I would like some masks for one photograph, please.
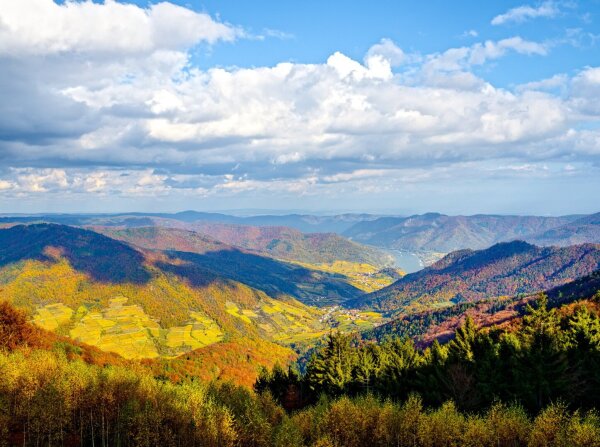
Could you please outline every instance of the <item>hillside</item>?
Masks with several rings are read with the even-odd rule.
[[[596,213],[576,220],[538,234],[528,239],[530,242],[540,245],[552,245],[565,246],[579,244],[588,242],[593,243],[600,243],[600,213]]]
[[[405,217],[387,217],[369,221],[359,222],[342,234],[356,241],[382,247],[412,251],[449,252],[462,249],[483,249],[499,242],[525,238],[574,221],[580,216],[547,217],[527,216],[476,215],[472,216],[450,216],[434,213]]]
[[[446,308],[424,311],[401,316],[375,328],[362,332],[361,336],[367,340],[376,340],[381,341],[389,337],[412,338],[418,347],[427,347],[435,340],[444,343],[453,337],[456,329],[464,323],[467,317],[471,317],[477,327],[504,327],[514,325],[527,312],[527,304],[531,305],[538,297],[536,293],[525,296],[507,297],[491,299],[486,299],[476,302],[457,304]],[[590,298],[594,300],[596,306],[600,305],[600,270],[596,270],[590,274],[546,291],[549,308],[557,308],[576,303],[581,303]]]
[[[204,253],[145,251],[96,233],[78,228],[51,224],[39,224],[0,229],[0,292],[3,298],[28,311],[38,326],[128,358],[153,358],[176,355],[220,343],[235,343],[242,339],[255,340],[254,345],[263,349],[256,358],[262,358],[269,349],[280,359],[289,358],[292,351],[271,343],[289,344],[323,335],[328,326],[322,321],[323,311],[305,306],[293,297],[326,297],[342,290],[359,293],[357,289],[332,276],[230,248]],[[251,363],[246,366],[255,372],[256,365]]]
[[[353,301],[353,305],[391,312],[404,312],[424,310],[434,307],[444,307],[463,302],[472,302],[484,299],[530,293],[555,287],[591,273],[600,267],[600,245],[588,244],[561,248],[553,247],[539,247],[520,241],[495,244],[484,251],[462,250],[451,253],[433,265],[421,271],[405,276],[390,286]]]
[[[0,224],[29,223],[53,223],[77,226],[90,226],[94,225],[105,226],[153,226],[161,223],[170,226],[175,226],[198,222],[209,222],[253,226],[282,226],[292,228],[307,233],[326,233],[331,232],[340,234],[358,222],[376,219],[377,216],[366,214],[344,214],[328,216],[301,214],[238,216],[220,213],[194,211],[190,210],[176,213],[138,213],[90,214],[35,214],[31,215],[21,214],[9,215],[11,214],[0,215]]]
[[[191,231],[183,229],[154,227],[130,228],[123,229],[108,227],[93,227],[93,229],[113,238],[125,241],[144,248],[195,252],[200,253],[222,249],[233,246],[258,254],[280,259],[312,264],[321,263],[332,263],[336,261],[344,261],[369,264],[378,267],[388,267],[393,261],[391,257],[377,249],[352,242],[333,233],[315,233],[305,234],[295,229],[284,227],[263,227],[207,222],[198,222],[187,226]]]

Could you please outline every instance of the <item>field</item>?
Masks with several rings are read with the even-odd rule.
[[[365,292],[372,292],[383,288],[391,284],[398,279],[404,274],[401,270],[388,268],[384,269],[380,269],[370,264],[337,260],[331,263],[324,263],[312,264],[296,262],[296,263],[310,269],[345,276],[349,284]]]

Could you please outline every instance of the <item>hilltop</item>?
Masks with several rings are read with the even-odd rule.
[[[484,249],[496,243],[516,239],[523,239],[572,222],[582,216],[545,217],[535,216],[512,216],[490,215],[452,216],[436,213],[420,214],[407,217],[385,217],[369,221],[358,222],[342,234],[356,241],[382,247],[412,251],[426,251],[447,253],[463,249]]]
[[[94,230],[113,238],[126,241],[141,247],[164,250],[186,251],[200,253],[222,249],[227,249],[233,246],[253,253],[278,259],[314,264],[321,263],[332,263],[339,260],[357,263],[365,263],[380,268],[389,266],[393,261],[391,256],[375,248],[352,242],[333,233],[313,233],[305,234],[296,229],[285,227],[263,227],[211,222],[196,222],[181,228],[145,227],[135,228],[92,227]]]
[[[33,322],[40,327],[127,358],[159,359],[180,358],[177,362],[160,363],[155,367],[179,378],[194,372],[205,378],[229,377],[248,386],[253,382],[260,364],[287,363],[295,356],[289,346],[303,345],[325,334],[332,323],[344,325],[348,330],[368,327],[380,316],[365,313],[364,317],[350,319],[341,311],[334,313],[305,305],[297,299],[309,301],[344,300],[361,295],[362,291],[348,283],[345,277],[262,256],[227,245],[198,234],[186,232],[183,240],[177,237],[184,233],[167,229],[136,229],[132,234],[155,248],[147,249],[88,230],[56,224],[16,225],[0,231],[0,292],[3,298],[28,311]],[[171,249],[166,251],[156,249],[156,241]]]
[[[495,244],[484,251],[462,250],[453,252],[431,266],[415,273],[407,275],[387,287],[352,302],[353,305],[391,312],[417,311],[434,307],[444,307],[463,302],[470,302],[497,297],[525,294],[558,286],[591,273],[600,267],[600,245],[588,244],[561,248],[555,247],[539,247],[520,241]]]
[[[565,246],[589,242],[596,243],[600,243],[600,213],[596,213],[576,220],[538,234],[529,239],[532,242],[539,245],[552,245]]]

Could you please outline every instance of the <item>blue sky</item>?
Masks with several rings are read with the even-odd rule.
[[[9,26],[0,29],[0,151],[0,212],[142,211],[196,209],[302,209],[321,212],[360,211],[408,214],[418,212],[568,214],[600,210],[600,0],[524,2],[427,1],[285,2],[260,1],[80,2],[55,3],[51,0],[0,0],[0,20]]]
[[[337,50],[356,60],[361,60],[372,45],[385,37],[390,39],[405,50],[425,54],[442,52],[451,47],[458,47],[485,40],[499,40],[516,34],[528,40],[555,42],[553,51],[541,60],[533,61],[525,55],[510,54],[490,67],[478,71],[497,86],[508,86],[552,76],[557,73],[570,73],[594,62],[600,55],[599,47],[593,44],[593,38],[585,38],[576,46],[566,44],[569,32],[589,33],[597,36],[600,32],[600,0],[591,0],[580,4],[572,2],[556,3],[558,12],[554,17],[508,23],[504,26],[492,25],[491,20],[502,12],[528,4],[521,1],[407,1],[328,1],[279,2],[263,0],[248,2],[218,0],[195,2],[180,1],[175,3],[219,16],[233,24],[241,24],[255,35],[265,35],[269,30],[280,32],[284,38],[249,39],[230,44],[219,44],[210,54],[199,52],[196,63],[205,68],[215,65],[226,66],[269,66],[285,60],[303,63],[320,63]],[[142,1],[136,3],[143,6],[150,3]],[[533,2],[534,7],[544,2]],[[468,34],[474,31],[477,35]]]

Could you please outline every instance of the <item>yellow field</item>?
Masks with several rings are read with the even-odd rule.
[[[361,263],[355,263],[347,261],[341,261],[339,260],[332,263],[328,263],[312,264],[296,262],[295,263],[309,269],[321,271],[345,276],[350,284],[357,288],[366,292],[373,292],[389,285],[395,281],[393,277],[381,271],[377,268],[369,264]],[[397,270],[398,274],[402,275],[403,271]]]
[[[109,300],[109,307],[99,312],[86,312],[70,331],[70,336],[79,341],[96,346],[103,350],[117,353],[126,358],[154,358],[160,356],[155,343],[160,334],[160,326],[146,314],[139,305],[126,305],[127,297],[117,297]]]
[[[205,315],[199,312],[192,312],[191,316],[193,320],[190,323],[183,326],[171,327],[167,332],[165,345],[171,348],[196,349],[204,347],[222,340],[224,335],[220,328],[215,321],[209,318]]]
[[[57,329],[62,325],[69,323],[73,314],[73,310],[61,303],[57,303],[53,304],[49,304],[38,309],[34,315],[33,319],[34,323],[44,329],[53,331]]]

